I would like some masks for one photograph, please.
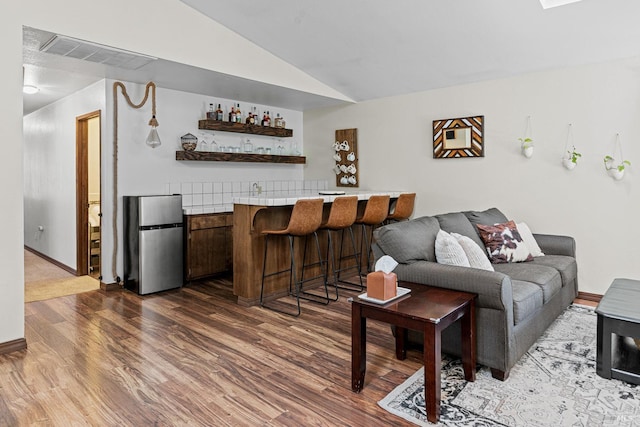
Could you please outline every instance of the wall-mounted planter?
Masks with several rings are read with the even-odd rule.
[[[615,180],[621,180],[624,176],[624,169],[620,170],[616,168],[612,168],[614,169],[608,169],[607,171],[608,175],[614,179]]]
[[[527,158],[531,158],[533,154],[534,147],[531,145],[529,146],[523,146],[522,149],[522,154]]]
[[[578,163],[574,163],[570,158],[563,158],[562,161],[563,166],[568,170],[573,170],[577,164]]]
[[[619,148],[620,156],[623,160],[617,163],[613,156],[606,155],[604,158],[604,164],[607,174],[615,180],[621,180],[624,176],[625,168],[631,165],[630,161],[624,159],[620,138],[619,134],[616,134],[616,144]],[[615,146],[614,149],[615,152]]]

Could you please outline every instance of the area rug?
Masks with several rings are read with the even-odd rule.
[[[502,382],[492,378],[489,368],[480,367],[476,381],[470,384],[465,381],[460,360],[443,359],[442,393],[440,426],[640,426],[640,387],[615,380],[607,380],[596,375],[596,316],[593,309],[572,305],[558,318],[512,369],[508,381]],[[422,368],[377,404],[388,411],[420,426],[434,426],[426,420],[424,394],[424,373]]]
[[[25,284],[25,302],[29,302],[38,301],[85,292],[99,289],[100,285],[99,281],[89,276],[81,276],[67,279],[47,280],[32,282]]]

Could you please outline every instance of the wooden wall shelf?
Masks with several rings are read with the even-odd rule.
[[[278,137],[293,137],[293,129],[269,127],[264,127],[259,125],[255,125],[239,123],[235,123],[215,120],[208,119],[203,119],[198,122],[198,129],[251,134]]]
[[[237,153],[215,152],[185,151],[176,151],[176,160],[210,161],[244,162],[278,163],[289,164],[306,164],[306,157],[302,156],[288,156],[278,155],[256,154]]]

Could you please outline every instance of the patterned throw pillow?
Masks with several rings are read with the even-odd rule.
[[[478,224],[476,225],[487,250],[491,262],[495,264],[502,263],[532,261],[533,259],[516,226],[513,220],[508,222],[491,226]]]
[[[470,267],[469,261],[463,249],[455,238],[448,233],[442,230],[439,230],[436,237],[435,248],[436,259],[439,264],[454,265],[459,266]]]
[[[544,256],[544,254],[537,243],[530,229],[526,223],[522,222],[517,224],[517,228],[522,238],[529,250],[532,256],[534,257]]]

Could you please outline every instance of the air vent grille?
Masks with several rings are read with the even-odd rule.
[[[97,44],[59,35],[55,35],[40,48],[41,51],[56,55],[79,59],[125,69],[136,70],[149,63],[156,60],[157,58],[152,57]]]

